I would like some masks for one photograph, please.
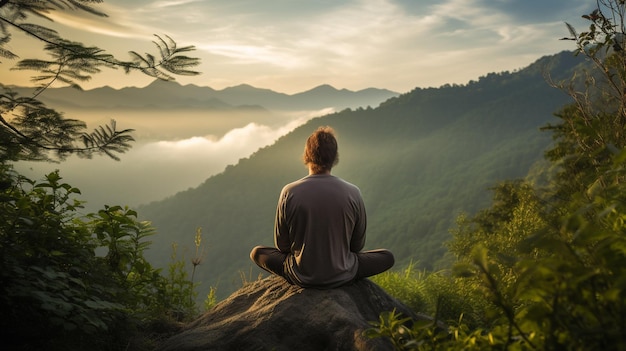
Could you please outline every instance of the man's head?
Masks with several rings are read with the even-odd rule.
[[[320,127],[310,135],[306,142],[303,157],[304,162],[310,169],[314,173],[330,172],[333,166],[337,164],[339,159],[337,141],[334,134],[334,130],[330,127],[326,126],[324,127]]]

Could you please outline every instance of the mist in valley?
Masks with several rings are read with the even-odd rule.
[[[89,132],[99,125],[108,124],[111,119],[116,119],[117,129],[134,129],[133,135],[136,140],[128,152],[120,155],[120,161],[113,160],[106,156],[95,156],[91,159],[83,159],[73,156],[59,163],[37,162],[20,162],[15,165],[18,171],[31,179],[40,180],[48,173],[58,169],[65,182],[81,190],[80,200],[86,201],[84,212],[94,212],[106,205],[127,205],[131,207],[164,199],[181,191],[198,186],[208,178],[223,171],[226,166],[235,164],[241,159],[249,156],[260,148],[271,144],[280,137],[312,118],[333,112],[332,108],[315,111],[269,111],[261,109],[251,109],[247,111],[204,111],[199,109],[143,110],[118,110],[112,109],[104,111],[72,110],[66,111],[66,117],[86,121]]]

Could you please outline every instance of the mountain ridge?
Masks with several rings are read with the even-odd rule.
[[[247,84],[243,84],[218,90],[208,87],[202,87],[192,84],[182,85],[177,82],[155,80],[144,88],[134,87],[127,87],[119,89],[114,89],[109,86],[82,91],[67,87],[47,89],[45,94],[40,97],[43,102],[60,107],[68,106],[84,109],[94,109],[113,108],[117,109],[136,108],[169,109],[173,108],[206,109],[236,109],[242,103],[248,106],[255,105],[270,110],[315,110],[332,107],[338,110],[380,103],[400,93],[385,89],[369,88],[357,91],[352,91],[345,89],[339,90],[329,85],[324,84],[306,91],[290,95],[273,91],[269,89],[257,88]],[[19,91],[25,91],[33,88],[13,87]]]

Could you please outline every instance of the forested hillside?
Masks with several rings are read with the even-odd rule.
[[[203,283],[198,289],[202,297],[212,285],[217,287],[219,296],[225,296],[241,285],[241,274],[254,280],[260,271],[251,264],[248,253],[255,244],[273,244],[272,233],[276,200],[283,185],[307,174],[301,156],[305,138],[319,125],[330,125],[338,132],[340,161],[333,173],[359,186],[366,202],[369,219],[367,248],[386,247],[396,254],[398,270],[412,261],[425,268],[436,269],[445,261],[446,250],[441,244],[450,238],[449,230],[460,213],[473,213],[489,204],[490,188],[500,180],[525,177],[533,164],[542,159],[544,151],[551,141],[539,128],[554,120],[553,113],[570,101],[567,95],[547,83],[546,72],[555,80],[569,77],[582,61],[568,51],[556,55],[542,58],[530,66],[515,72],[493,73],[464,85],[414,90],[385,102],[376,108],[349,110],[316,118],[280,139],[273,145],[262,149],[195,188],[138,209],[140,218],[151,221],[157,230],[148,256],[156,265],[165,266],[169,260],[172,242],[178,242],[180,254],[187,248],[187,257],[191,257],[196,229],[201,226],[206,250],[204,260],[196,272],[196,281]]]

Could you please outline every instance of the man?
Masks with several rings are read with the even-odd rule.
[[[320,127],[307,139],[303,159],[309,171],[308,176],[286,185],[282,190],[278,202],[274,230],[274,239],[276,248],[261,246],[254,247],[250,254],[251,259],[261,268],[271,273],[284,277],[288,282],[304,287],[334,288],[358,279],[378,274],[391,268],[394,263],[394,257],[390,251],[383,249],[362,252],[365,243],[367,222],[365,206],[358,187],[332,175],[331,170],[338,162],[338,147],[334,132],[331,127]]]

